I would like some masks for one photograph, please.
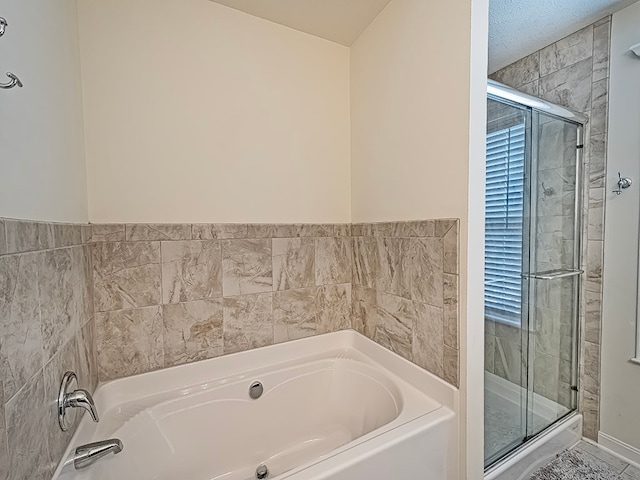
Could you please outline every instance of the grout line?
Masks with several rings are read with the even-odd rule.
[[[44,258],[37,258],[36,263],[35,279],[36,288],[37,310],[38,322],[40,333],[40,338],[41,342],[40,347],[41,353],[41,357],[42,365],[41,363],[43,378],[44,376],[44,368],[47,362],[45,362],[44,334],[44,326],[42,320],[42,308],[40,286],[40,279],[41,267],[44,268]],[[20,271],[20,259],[19,261],[18,271]],[[42,261],[42,266],[40,265],[40,261]],[[18,281],[16,278],[16,285]]]
[[[3,434],[5,443],[4,443],[6,450],[7,458],[10,462],[10,449],[9,445],[8,426],[8,422],[7,407],[6,409],[7,404],[7,400],[3,397],[2,412],[3,416],[4,426],[4,430]]]
[[[159,258],[160,280],[160,305],[164,305],[165,304],[164,299],[164,293],[163,270],[163,257],[162,253],[163,249],[162,247],[163,241],[159,241]],[[163,328],[164,326],[164,318],[163,320]]]
[[[26,380],[26,382],[8,399],[5,398],[4,405],[5,403],[5,418],[6,416],[6,405],[25,389],[38,375],[42,375],[43,381],[43,391],[46,390],[44,384],[44,366],[40,368]],[[7,427],[5,422],[5,429]],[[4,421],[6,422],[6,417]],[[46,391],[45,394],[46,397]]]
[[[5,252],[0,252],[0,256],[7,254],[8,254],[8,242],[7,229],[7,225],[6,221],[2,218],[3,226],[3,232]]]

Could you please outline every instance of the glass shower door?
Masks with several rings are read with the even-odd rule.
[[[530,109],[490,98],[488,102],[485,220],[485,453],[485,464],[489,464],[523,443],[527,439],[528,367],[527,360],[528,344],[528,282],[523,280],[523,273],[527,271],[528,257],[528,201],[527,194],[529,187],[526,172],[531,156],[532,137],[531,123],[532,113]]]
[[[532,437],[577,407],[577,331],[580,267],[580,190],[580,158],[578,146],[582,130],[577,124],[533,111],[532,124],[533,155],[530,167],[531,187],[530,195],[529,274],[528,294],[529,312],[528,387],[527,436]]]
[[[575,123],[500,99],[489,98],[488,103],[485,214],[485,466],[494,463],[575,409],[577,405],[577,333],[580,268],[581,157],[582,127]]]

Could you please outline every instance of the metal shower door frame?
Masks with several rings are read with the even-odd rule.
[[[538,111],[534,107],[531,112],[531,161],[525,165],[525,176],[529,179],[525,183],[525,188],[529,187],[528,236],[528,246],[523,245],[523,273],[523,289],[526,284],[527,296],[527,310],[526,329],[524,314],[522,324],[523,344],[527,349],[527,359],[522,368],[527,377],[526,424],[527,433],[525,442],[535,437],[548,428],[558,422],[561,418],[555,420],[540,431],[534,431],[534,409],[532,408],[534,395],[536,348],[536,314],[535,310],[536,298],[536,281],[562,278],[577,277],[573,284],[572,307],[573,317],[572,321],[571,384],[572,390],[571,407],[567,414],[571,414],[579,408],[578,390],[579,386],[579,345],[581,340],[580,321],[580,305],[582,276],[582,244],[584,165],[584,124],[566,117]],[[571,270],[556,272],[552,275],[544,276],[530,270],[531,266],[537,265],[536,256],[537,229],[536,228],[538,189],[537,181],[538,163],[538,149],[540,138],[540,114],[551,117],[576,126],[575,186],[573,240],[573,266]],[[527,257],[528,264],[524,263]]]

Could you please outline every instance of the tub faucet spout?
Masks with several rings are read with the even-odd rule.
[[[123,443],[118,439],[109,439],[102,441],[96,442],[83,445],[76,448],[73,460],[75,469],[81,469],[91,465],[101,458],[110,453],[119,454],[123,448]]]

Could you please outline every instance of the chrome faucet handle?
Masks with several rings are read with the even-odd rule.
[[[66,431],[72,426],[75,421],[75,414],[71,419],[67,410],[68,408],[81,408],[87,410],[91,416],[94,422],[98,422],[99,418],[95,404],[90,393],[83,389],[77,389],[77,377],[75,373],[69,371],[64,374],[60,387],[58,398],[58,419],[59,425],[62,431]]]
[[[82,408],[88,411],[92,418],[94,422],[98,423],[99,418],[95,404],[90,393],[83,389],[79,389],[67,394],[65,398],[66,407],[78,408]]]

